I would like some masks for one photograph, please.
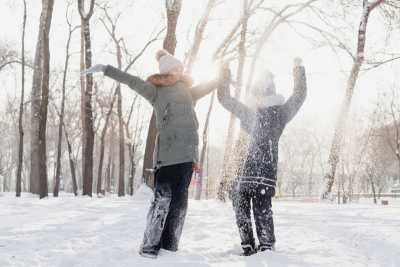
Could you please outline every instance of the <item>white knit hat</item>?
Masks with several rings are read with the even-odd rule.
[[[156,53],[156,59],[158,60],[159,64],[159,68],[160,74],[166,74],[179,67],[183,68],[184,67],[182,62],[169,53],[165,50],[161,50]]]

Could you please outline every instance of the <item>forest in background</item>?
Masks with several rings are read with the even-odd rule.
[[[76,195],[133,194],[142,183],[153,184],[150,169],[155,135],[154,120],[151,109],[143,100],[128,89],[91,75],[81,77],[80,73],[101,59],[126,71],[142,76],[155,71],[146,65],[155,65],[154,52],[162,47],[172,54],[179,54],[184,60],[187,73],[201,72],[195,67],[210,68],[201,59],[208,56],[210,62],[228,61],[234,74],[232,89],[236,97],[244,101],[259,71],[268,60],[260,59],[269,48],[284,42],[296,52],[296,43],[287,43],[290,39],[285,34],[296,35],[312,54],[324,48],[325,53],[337,59],[337,72],[344,77],[335,89],[342,98],[332,101],[338,105],[328,131],[314,128],[313,114],[306,108],[302,117],[293,122],[282,137],[277,196],[314,196],[331,197],[332,193],[341,195],[342,201],[352,200],[360,194],[372,194],[375,200],[380,194],[387,193],[400,182],[400,88],[399,84],[400,34],[400,2],[395,0],[337,0],[279,1],[245,0],[238,1],[218,0],[201,1],[199,16],[183,26],[181,19],[190,15],[190,0],[154,1],[150,5],[158,5],[151,17],[141,16],[139,22],[130,23],[140,11],[134,1],[71,0],[62,6],[54,0],[42,0],[39,16],[33,13],[38,7],[25,0],[2,3],[4,9],[18,9],[19,28],[13,29],[21,39],[12,41],[0,40],[0,79],[5,80],[0,119],[1,144],[0,159],[0,190],[7,192],[29,192],[44,197],[50,195],[57,196],[60,191],[72,192]],[[225,114],[226,126],[213,131],[210,125],[221,116],[213,96],[197,104],[202,112],[199,132],[201,137],[199,178],[203,185],[192,190],[201,190],[197,197],[225,199],[229,182],[233,177],[241,155],[238,142],[241,138],[237,120]],[[319,91],[326,81],[317,72],[326,72],[323,58],[318,66],[310,66],[309,91]],[[366,87],[376,92],[376,97],[367,109],[352,109],[355,96],[363,95]],[[26,30],[31,28],[35,24],[35,47],[26,47]],[[209,143],[209,139],[216,134],[222,137],[218,145]],[[62,35],[63,44],[56,37]],[[99,45],[100,35],[104,42]]]

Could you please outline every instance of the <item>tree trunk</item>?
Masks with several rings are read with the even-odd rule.
[[[125,147],[124,126],[122,110],[122,103],[121,84],[118,84],[117,87],[118,103],[117,101],[118,123],[119,129],[118,133],[119,139],[119,169],[118,190],[118,197],[125,196]],[[117,40],[116,42],[117,58],[118,68],[122,70],[122,56],[120,44]]]
[[[134,192],[135,187],[134,180],[136,172],[135,154],[136,152],[136,142],[137,136],[139,136],[140,135],[138,126],[139,122],[139,115],[136,121],[135,134],[133,138],[133,140],[129,130],[130,124],[131,119],[133,111],[137,98],[135,98],[131,106],[130,112],[128,117],[127,122],[125,125],[125,129],[126,135],[129,141],[127,147],[128,145],[129,165],[129,179],[128,186],[129,194],[132,196]],[[139,103],[138,109],[140,109],[140,105]]]
[[[92,74],[88,74],[87,73],[83,99],[83,134],[82,157],[82,163],[83,195],[92,196],[93,176],[93,161],[94,139],[93,114],[92,102],[93,82],[93,78]],[[78,9],[81,19],[81,26],[84,49],[84,59],[85,57],[84,68],[86,69],[91,67],[92,63],[91,41],[90,28],[90,20],[93,14],[95,0],[91,0],[89,10],[87,14],[85,14],[84,7],[84,0],[78,0]]]
[[[22,30],[21,49],[21,86],[22,84],[21,91],[21,95],[19,111],[19,122],[18,120],[19,135],[18,156],[16,182],[16,196],[20,198],[21,192],[21,185],[22,181],[21,181],[23,162],[24,140],[23,118],[24,110],[24,104],[25,82],[25,37],[26,21],[27,15],[26,0],[23,0],[24,9],[23,16]]]
[[[76,197],[78,194],[78,186],[76,176],[75,164],[73,158],[72,148],[64,122],[63,121],[64,132],[67,144],[69,160],[71,175],[73,188],[73,192]]]
[[[106,169],[106,175],[105,188],[105,192],[111,193],[111,172],[112,156],[110,152],[108,159],[108,161]]]
[[[196,185],[195,198],[196,200],[200,200],[202,191],[203,183],[204,169],[204,165],[206,154],[208,143],[208,131],[209,123],[211,115],[215,97],[215,91],[214,91],[211,96],[209,108],[207,114],[203,132],[203,146],[201,151],[199,167],[199,173],[197,174],[196,181]]]
[[[32,91],[31,107],[32,111],[31,116],[31,171],[30,175],[31,185],[31,192],[37,194],[42,198],[48,196],[47,179],[46,144],[46,132],[47,114],[49,90],[49,62],[50,58],[49,45],[49,36],[51,24],[54,1],[52,0],[42,0],[42,11],[40,19],[38,43],[36,49]]]
[[[71,25],[69,25],[69,30],[68,37],[66,45],[66,54],[65,58],[63,76],[62,87],[62,91],[61,108],[59,116],[58,139],[57,148],[57,152],[56,169],[54,181],[55,181],[54,185],[53,196],[58,198],[60,182],[61,168],[62,141],[62,136],[64,120],[65,106],[65,98],[66,82],[69,64],[70,54],[69,49],[70,51],[70,45],[73,31],[75,30],[71,28]]]
[[[115,138],[114,124],[112,120],[110,121],[111,125],[110,129],[111,131],[109,135],[110,140],[109,143],[109,156],[106,171],[106,187],[105,185],[106,192],[107,192],[111,193],[112,191],[113,168],[114,164],[114,153],[115,143],[114,136]]]
[[[177,24],[181,9],[182,4],[182,0],[166,0],[167,20],[167,33],[163,43],[163,48],[171,54],[175,54],[176,45],[177,43],[176,36],[176,32]],[[154,111],[153,111],[148,130],[144,158],[142,175],[144,180],[149,187],[154,188],[154,180],[153,173],[148,171],[149,170],[153,169],[153,154],[155,146],[156,134],[157,136],[156,127],[156,120]]]
[[[376,191],[375,185],[373,177],[370,177],[370,180],[372,191],[374,204],[377,204],[377,200]]]
[[[35,54],[34,63],[34,67],[32,80],[31,103],[31,122],[30,135],[31,139],[30,150],[30,160],[31,158],[30,167],[30,187],[29,191],[34,194],[39,194],[39,169],[38,156],[38,128],[40,104],[41,97],[40,99],[42,76],[42,57],[43,35],[42,30],[45,26],[45,1],[42,1],[42,12],[40,20],[38,37]]]
[[[329,167],[329,172],[325,175],[326,183],[326,189],[321,198],[326,199],[331,192],[335,179],[336,171],[340,156],[342,142],[346,126],[348,114],[350,109],[352,98],[361,67],[363,63],[365,50],[366,38],[366,33],[369,16],[372,10],[381,3],[384,1],[379,0],[375,3],[371,4],[367,0],[363,0],[363,11],[360,22],[357,39],[357,49],[352,68],[347,83],[345,96],[344,98],[336,125],[334,135],[332,142],[328,161]]]
[[[80,114],[81,122],[81,128],[84,129],[85,125],[85,76],[80,74],[81,99],[81,110]],[[80,51],[80,73],[84,72],[85,70],[85,52],[84,35],[83,22],[81,19],[81,30]],[[82,155],[81,164],[81,169],[79,183],[79,187],[82,188],[83,184],[83,171],[85,166],[84,147],[85,147],[86,133],[83,129],[82,132],[81,140],[82,144],[81,151]]]
[[[99,163],[98,170],[97,189],[97,194],[102,194],[102,176],[104,157],[105,143],[105,139],[108,127],[108,126],[112,112],[115,100],[117,96],[117,90],[115,90],[115,91],[112,98],[109,109],[106,115],[106,118],[104,126],[101,134],[100,145],[100,150]]]

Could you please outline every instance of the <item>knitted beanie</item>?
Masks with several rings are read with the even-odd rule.
[[[159,68],[160,74],[167,74],[171,72],[173,70],[179,67],[183,68],[184,67],[182,62],[169,53],[165,50],[161,50],[156,53],[156,59],[158,60],[159,64]]]

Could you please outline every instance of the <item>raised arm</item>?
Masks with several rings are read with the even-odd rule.
[[[245,131],[250,132],[255,118],[255,113],[252,111],[245,105],[230,95],[230,79],[229,79],[219,85],[218,90],[218,98],[223,107],[232,113],[237,117],[238,117],[241,122],[241,126]]]
[[[129,74],[111,66],[107,65],[97,64],[86,70],[81,74],[83,75],[92,74],[98,72],[103,72],[105,76],[107,76],[121,83],[128,85],[132,89],[149,101],[152,105],[154,103],[157,95],[157,88],[150,83],[144,81],[138,77]]]
[[[297,113],[303,104],[306,98],[307,92],[307,85],[306,78],[305,69],[302,65],[301,59],[297,58],[295,61],[295,64],[293,72],[294,80],[294,87],[292,96],[290,97],[282,107],[283,113],[284,118],[283,118],[286,123],[293,119],[293,118]]]
[[[154,103],[157,95],[157,88],[153,85],[151,83],[147,82],[136,76],[131,75],[107,64],[104,71],[104,75],[109,77],[123,84],[125,84],[149,101],[152,105]]]
[[[193,100],[196,101],[212,92],[213,90],[217,89],[219,82],[219,80],[217,79],[209,82],[203,83],[192,87],[191,92]]]

